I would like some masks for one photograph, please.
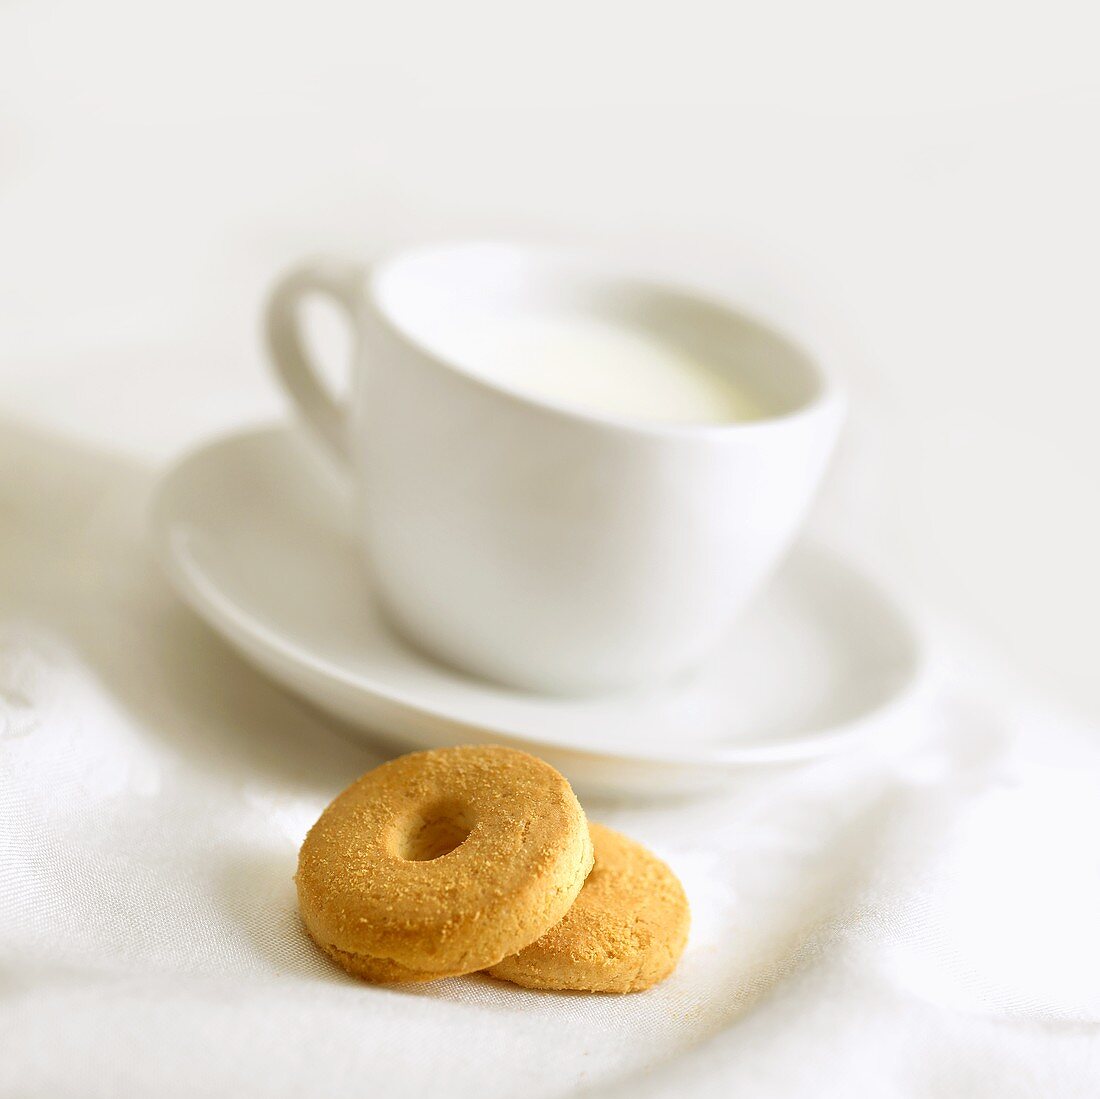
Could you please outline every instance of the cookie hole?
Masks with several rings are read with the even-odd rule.
[[[418,812],[408,820],[398,836],[397,852],[400,857],[408,861],[430,861],[451,853],[464,843],[472,831],[472,824],[463,809],[453,803],[442,802],[430,806]]]

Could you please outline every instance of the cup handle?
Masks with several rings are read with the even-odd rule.
[[[351,457],[345,407],[330,393],[310,359],[303,337],[300,312],[301,301],[309,294],[325,294],[344,309],[357,336],[366,269],[358,265],[340,260],[322,260],[305,264],[290,271],[275,284],[268,298],[265,320],[267,345],[276,375],[308,427],[341,466],[349,465]]]

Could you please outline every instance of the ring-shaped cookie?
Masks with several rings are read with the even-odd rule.
[[[377,982],[427,980],[485,969],[524,948],[562,919],[576,898],[593,863],[592,845],[584,813],[565,778],[543,761],[514,749],[490,746],[450,748],[404,755],[363,775],[331,803],[307,835],[300,852],[296,881],[302,918],[311,937],[350,973]]]
[[[687,899],[680,882],[670,868],[642,845],[604,826],[589,824],[595,850],[595,865],[574,905],[561,922],[528,947],[490,969],[491,975],[531,988],[580,991],[629,992],[646,989],[667,977],[673,971],[686,944],[691,919]]]

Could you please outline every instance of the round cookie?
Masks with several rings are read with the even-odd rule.
[[[485,969],[527,946],[563,917],[579,893],[593,862],[592,846],[584,814],[566,779],[542,760],[511,748],[467,746],[413,753],[388,762],[362,776],[329,805],[307,835],[300,852],[296,880],[300,910],[307,931],[324,951],[351,973],[376,983],[427,980]]]
[[[595,851],[595,865],[576,901],[563,920],[528,947],[489,969],[490,974],[523,986],[542,989],[612,992],[640,991],[657,984],[672,972],[686,944],[690,920],[689,906],[681,884],[667,865],[638,843],[600,824],[589,824]]]

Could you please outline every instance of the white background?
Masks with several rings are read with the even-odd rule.
[[[914,588],[986,633],[1005,659],[1092,716],[1100,716],[1100,613],[1098,497],[1100,365],[1100,69],[1090,3],[600,3],[596,2],[300,3],[0,0],[0,423],[35,424],[159,462],[209,431],[282,410],[264,374],[255,321],[266,282],[301,253],[337,249],[367,256],[402,242],[476,233],[588,242],[718,288],[843,347],[839,365],[854,396],[850,431],[817,520],[882,559]]]

